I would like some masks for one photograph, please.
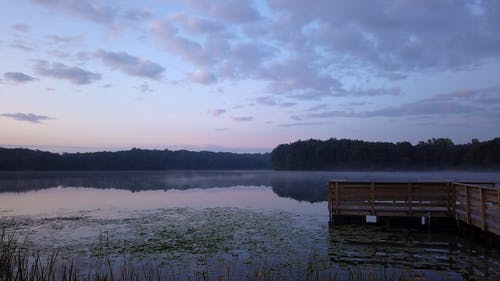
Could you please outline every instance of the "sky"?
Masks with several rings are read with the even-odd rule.
[[[449,1],[387,0],[304,1],[300,0],[213,1],[199,0],[175,1],[140,0],[105,1],[91,0],[0,0],[0,146],[33,148],[59,152],[117,150],[135,147],[151,149],[179,149],[248,152],[267,152],[279,144],[308,139],[350,138],[371,141],[409,141],[413,143],[439,137],[449,138],[456,143],[467,143],[472,139],[487,140],[500,136],[500,1],[462,0]]]

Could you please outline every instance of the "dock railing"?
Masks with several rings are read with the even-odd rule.
[[[500,189],[496,188],[495,183],[485,182],[365,182],[333,181],[329,183],[328,200],[328,206],[331,222],[335,216],[413,217],[441,217],[459,220],[469,225],[473,225],[485,231],[500,235]]]

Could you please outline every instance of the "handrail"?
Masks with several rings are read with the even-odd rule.
[[[435,181],[402,182],[350,181],[329,181],[328,206],[331,220],[334,216],[351,215],[356,216],[363,215],[386,216],[430,216],[447,217],[451,219],[455,219],[480,228],[485,231],[500,235],[500,188],[496,187],[496,183],[490,182]]]

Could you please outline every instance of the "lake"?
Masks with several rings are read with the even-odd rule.
[[[500,280],[500,250],[447,233],[404,228],[367,225],[328,226],[327,187],[328,180],[387,181],[425,181],[434,180],[491,181],[500,184],[500,173],[448,171],[444,172],[313,172],[257,171],[115,171],[111,172],[0,172],[0,225],[8,231],[15,231],[18,238],[47,256],[56,249],[62,261],[73,261],[83,273],[99,269],[104,260],[109,260],[118,268],[124,264],[129,267],[138,268],[150,267],[159,268],[163,277],[196,278],[203,276],[223,280],[254,280],[258,274],[271,279],[301,280],[312,279],[311,274],[322,280],[444,280]]]

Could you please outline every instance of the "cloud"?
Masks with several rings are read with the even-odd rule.
[[[150,12],[145,10],[139,9],[131,9],[127,10],[123,13],[123,17],[131,21],[141,21],[149,19],[153,17],[153,14]]]
[[[283,127],[294,127],[311,126],[316,126],[321,125],[324,123],[316,122],[299,122],[297,123],[293,123],[281,124],[278,126]]]
[[[443,101],[437,101],[429,99],[411,103],[404,104],[397,106],[392,106],[370,111],[358,111],[360,112],[335,110],[317,113],[311,113],[306,116],[313,118],[328,118],[339,117],[360,118],[383,117],[419,116],[432,115],[447,115],[466,114],[479,111],[481,108],[476,106],[463,104],[455,102]]]
[[[256,99],[256,102],[259,104],[269,106],[288,107],[290,107],[296,105],[296,103],[290,102],[283,102],[277,101],[275,97],[269,96],[261,96]]]
[[[52,43],[61,44],[66,44],[74,42],[79,42],[83,41],[83,37],[82,35],[74,36],[70,36],[52,35],[49,35],[45,36],[45,38]]]
[[[42,60],[37,62],[34,68],[36,72],[40,75],[44,76],[53,77],[59,79],[67,80],[73,84],[80,85],[89,84],[97,80],[101,79],[101,74],[91,72],[78,67],[72,67],[59,63],[51,63]]]
[[[25,33],[30,31],[31,27],[29,25],[22,23],[17,23],[13,25],[12,24],[12,29],[18,32],[20,32]]]
[[[314,106],[313,106],[307,109],[307,111],[314,111],[325,110],[329,108],[329,105],[327,104],[319,104]]]
[[[455,91],[450,93],[438,94],[431,98],[399,105],[386,107],[374,110],[360,111],[354,111],[334,110],[321,112],[309,113],[306,117],[313,118],[333,118],[337,117],[358,118],[384,117],[421,116],[471,115],[478,117],[498,116],[500,108],[500,85],[482,89]]]
[[[217,110],[213,110],[211,113],[212,116],[214,117],[218,117],[227,112],[227,110],[223,109],[215,109]]]
[[[178,28],[173,25],[168,21],[162,22],[157,21],[152,24],[151,31],[153,35],[167,50],[175,53],[176,54],[189,61],[192,61],[199,65],[204,65],[207,61],[207,57],[203,55],[203,49],[201,45],[194,40],[185,37],[179,34]]]
[[[109,6],[104,6],[99,4],[94,1],[88,0],[31,0],[31,1],[44,7],[51,11],[55,10],[64,14],[68,16],[74,16],[99,23],[112,23],[115,19],[117,15],[117,9]]]
[[[198,69],[198,70],[193,73],[190,75],[190,79],[191,81],[196,83],[208,85],[209,84],[215,83],[217,82],[217,78],[213,74],[208,72],[205,70]]]
[[[206,12],[212,16],[229,22],[236,23],[252,22],[260,19],[261,17],[259,13],[256,9],[251,6],[252,1],[237,1],[231,0],[227,1],[223,0],[208,1],[200,0],[191,0],[186,2],[190,7],[200,12]]]
[[[205,18],[202,18],[184,13],[176,13],[169,16],[169,20],[170,22],[179,24],[187,31],[194,34],[204,34],[209,33],[214,34],[225,30],[226,27],[218,21]]]
[[[3,77],[7,80],[16,83],[23,83],[30,82],[38,80],[37,79],[33,77],[28,75],[21,72],[7,72],[3,74]]]
[[[25,42],[18,41],[14,41],[10,46],[17,49],[24,51],[26,51],[30,52],[34,50],[32,47],[28,46],[27,45]]]
[[[117,69],[127,74],[140,77],[144,77],[152,79],[159,79],[164,71],[165,69],[160,65],[151,61],[142,59],[124,52],[109,52],[102,50],[98,50],[96,53],[96,57],[100,58],[103,62],[103,63],[112,68]]]
[[[233,121],[240,123],[241,122],[249,122],[253,120],[253,117],[249,116],[241,116],[239,117],[232,117]]]
[[[19,121],[24,121],[34,123],[41,123],[41,121],[48,120],[52,120],[53,118],[47,116],[34,114],[32,113],[2,113],[4,114],[0,114],[0,116],[13,119]]]
[[[401,95],[401,88],[398,86],[394,86],[396,87],[384,88],[363,89],[355,89],[347,91],[339,95],[343,95],[362,96],[373,96],[390,95],[397,96]]]
[[[269,37],[282,38],[297,38],[297,46],[309,45],[321,51],[317,56],[322,56],[332,64],[341,59],[345,67],[352,65],[357,68],[362,65],[376,68],[381,73],[399,73],[409,71],[423,71],[431,69],[443,69],[450,70],[475,64],[480,60],[498,56],[500,37],[498,30],[499,3],[495,1],[477,1],[475,10],[482,10],[484,13],[476,13],[467,3],[419,1],[394,1],[376,0],[367,2],[362,0],[346,1],[310,1],[306,6],[300,1],[290,1],[270,0],[269,9],[277,15],[276,28],[267,29]]]
[[[330,1],[314,0],[310,2],[271,0],[263,7],[252,1],[239,2],[190,0],[182,3],[180,9],[169,14],[161,21],[154,21],[150,30],[153,36],[169,54],[174,54],[193,66],[198,71],[190,77],[192,82],[206,84],[222,81],[258,80],[265,83],[267,94],[282,94],[289,98],[300,100],[313,100],[337,96],[362,96],[403,95],[403,90],[399,86],[392,84],[379,88],[366,89],[358,88],[350,89],[341,82],[353,78],[351,72],[357,73],[362,72],[389,83],[406,78],[410,75],[438,71],[454,71],[478,65],[489,59],[499,57],[500,35],[497,31],[500,4],[495,1],[480,1],[473,5],[464,3],[442,2],[437,4],[432,2],[372,0],[367,3],[361,0],[345,1]]]
[[[138,87],[141,92],[141,93],[145,94],[146,93],[153,92],[153,88],[152,90],[148,83],[144,82],[145,83],[140,84]]]

